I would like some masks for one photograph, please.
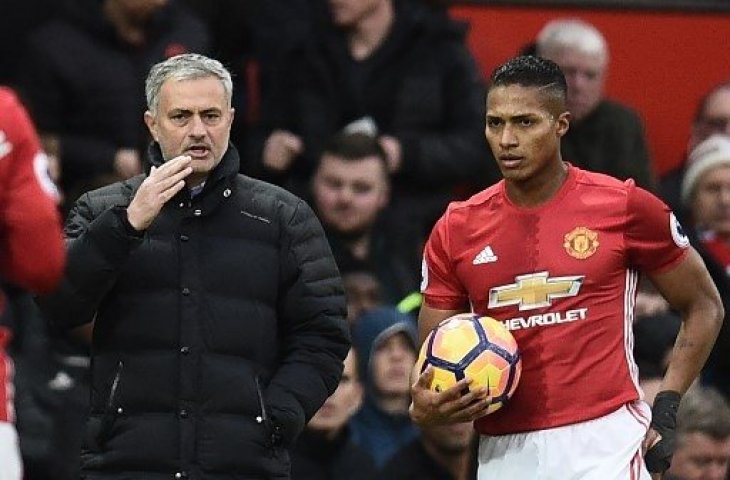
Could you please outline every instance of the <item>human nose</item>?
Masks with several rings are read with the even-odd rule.
[[[505,125],[502,130],[500,136],[500,146],[504,148],[508,148],[517,145],[517,138],[511,126]]]
[[[205,124],[202,119],[199,115],[193,115],[190,123],[189,136],[198,138],[203,137],[208,133],[206,129]]]
[[[706,472],[706,477],[702,477],[708,480],[725,480],[727,472],[727,466],[723,463],[717,462],[713,462],[708,468]]]
[[[345,186],[337,190],[337,196],[340,203],[348,203],[352,202],[353,198],[353,190],[350,188]]]

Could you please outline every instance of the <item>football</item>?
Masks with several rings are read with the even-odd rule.
[[[493,401],[487,413],[491,413],[502,407],[513,394],[519,382],[521,371],[521,357],[515,339],[502,323],[490,317],[480,317],[471,313],[464,313],[447,318],[431,331],[420,349],[418,363],[421,372],[430,364],[434,369],[434,375],[430,388],[435,391],[442,391],[452,386],[458,381],[466,377],[473,378],[472,388],[487,387]]]

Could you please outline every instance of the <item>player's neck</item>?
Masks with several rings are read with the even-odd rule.
[[[563,185],[568,175],[568,165],[561,161],[558,164],[542,170],[531,177],[522,181],[511,180],[506,183],[507,194],[510,200],[516,205],[523,207],[536,207],[545,203],[554,197]]]

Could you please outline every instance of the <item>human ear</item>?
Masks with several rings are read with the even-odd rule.
[[[156,117],[149,110],[144,113],[144,121],[149,131],[155,142],[159,142],[158,138],[157,125]]]
[[[569,129],[570,120],[571,116],[570,112],[566,111],[558,116],[556,120],[556,133],[559,138],[565,135]]]

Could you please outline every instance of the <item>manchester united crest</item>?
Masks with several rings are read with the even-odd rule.
[[[593,255],[596,251],[599,245],[598,237],[598,233],[591,230],[585,227],[578,227],[565,235],[563,245],[569,255],[575,258],[583,260]]]

